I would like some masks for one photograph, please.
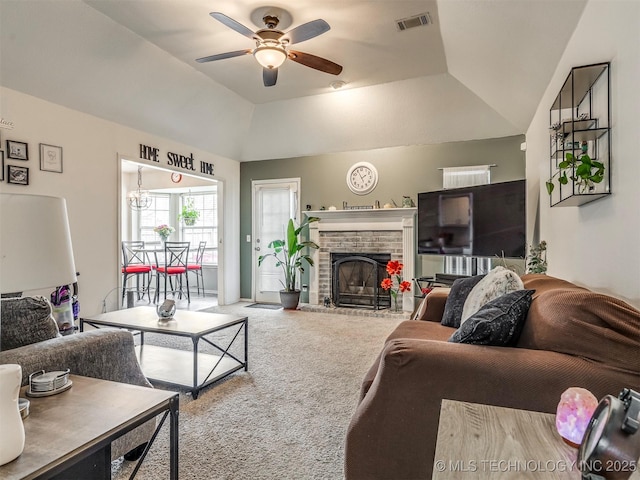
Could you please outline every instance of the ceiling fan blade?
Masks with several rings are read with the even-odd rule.
[[[202,63],[230,58],[241,56],[247,54],[249,54],[253,51],[250,49],[244,49],[246,50],[241,50],[218,54],[213,55],[196,59],[196,62]]]
[[[222,13],[218,12],[211,12],[210,15],[211,16],[222,23],[228,27],[245,36],[251,39],[255,39],[255,32],[231,18]]]
[[[330,26],[327,22],[321,19],[319,19],[303,24],[295,28],[284,34],[281,38],[282,41],[288,40],[289,44],[300,43],[320,35],[330,30]]]
[[[288,58],[298,63],[317,70],[334,75],[339,75],[342,71],[343,67],[342,66],[324,58],[307,53],[289,50]]]
[[[275,85],[277,80],[278,72],[277,68],[272,69],[264,68],[263,69],[263,78],[264,86],[267,87],[273,86]]]

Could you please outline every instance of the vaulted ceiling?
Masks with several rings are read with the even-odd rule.
[[[332,0],[285,0],[269,3],[252,0],[127,0],[1,0],[0,5],[0,85],[240,161],[297,156],[340,151],[507,136],[525,132],[585,5],[586,0]],[[253,31],[263,28],[263,13],[280,13],[283,32],[321,17],[332,27],[327,33],[295,45],[295,49],[342,64],[343,70],[337,77],[288,60],[280,67],[276,86],[263,87],[261,68],[250,54],[208,63],[195,63],[195,58],[254,47],[253,41],[210,17],[210,11],[220,11]],[[396,21],[421,14],[430,18],[429,24],[399,31]],[[330,84],[338,79],[346,85],[335,91]]]

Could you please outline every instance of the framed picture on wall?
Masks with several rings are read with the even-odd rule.
[[[3,181],[4,179],[5,162],[4,159],[4,151],[0,151],[0,181]]]
[[[6,140],[7,154],[7,159],[28,160],[28,147],[27,143],[14,141],[12,140]]]
[[[29,185],[29,167],[22,167],[13,165],[9,165],[7,171],[7,182],[11,184]]]
[[[40,170],[50,172],[63,173],[62,147],[44,144],[40,143]]]

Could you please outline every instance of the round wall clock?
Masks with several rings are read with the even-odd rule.
[[[171,178],[172,182],[177,183],[179,183],[180,182],[182,178],[182,174],[174,172],[174,173],[171,174]]]
[[[366,162],[358,162],[351,166],[347,173],[346,180],[349,189],[354,193],[358,195],[364,195],[369,193],[375,189],[378,181],[378,172],[373,164]]]

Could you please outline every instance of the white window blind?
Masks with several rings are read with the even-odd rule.
[[[470,186],[486,184],[490,184],[490,171],[491,165],[482,165],[478,166],[448,167],[442,169],[443,171],[443,187],[444,189],[465,187]]]

